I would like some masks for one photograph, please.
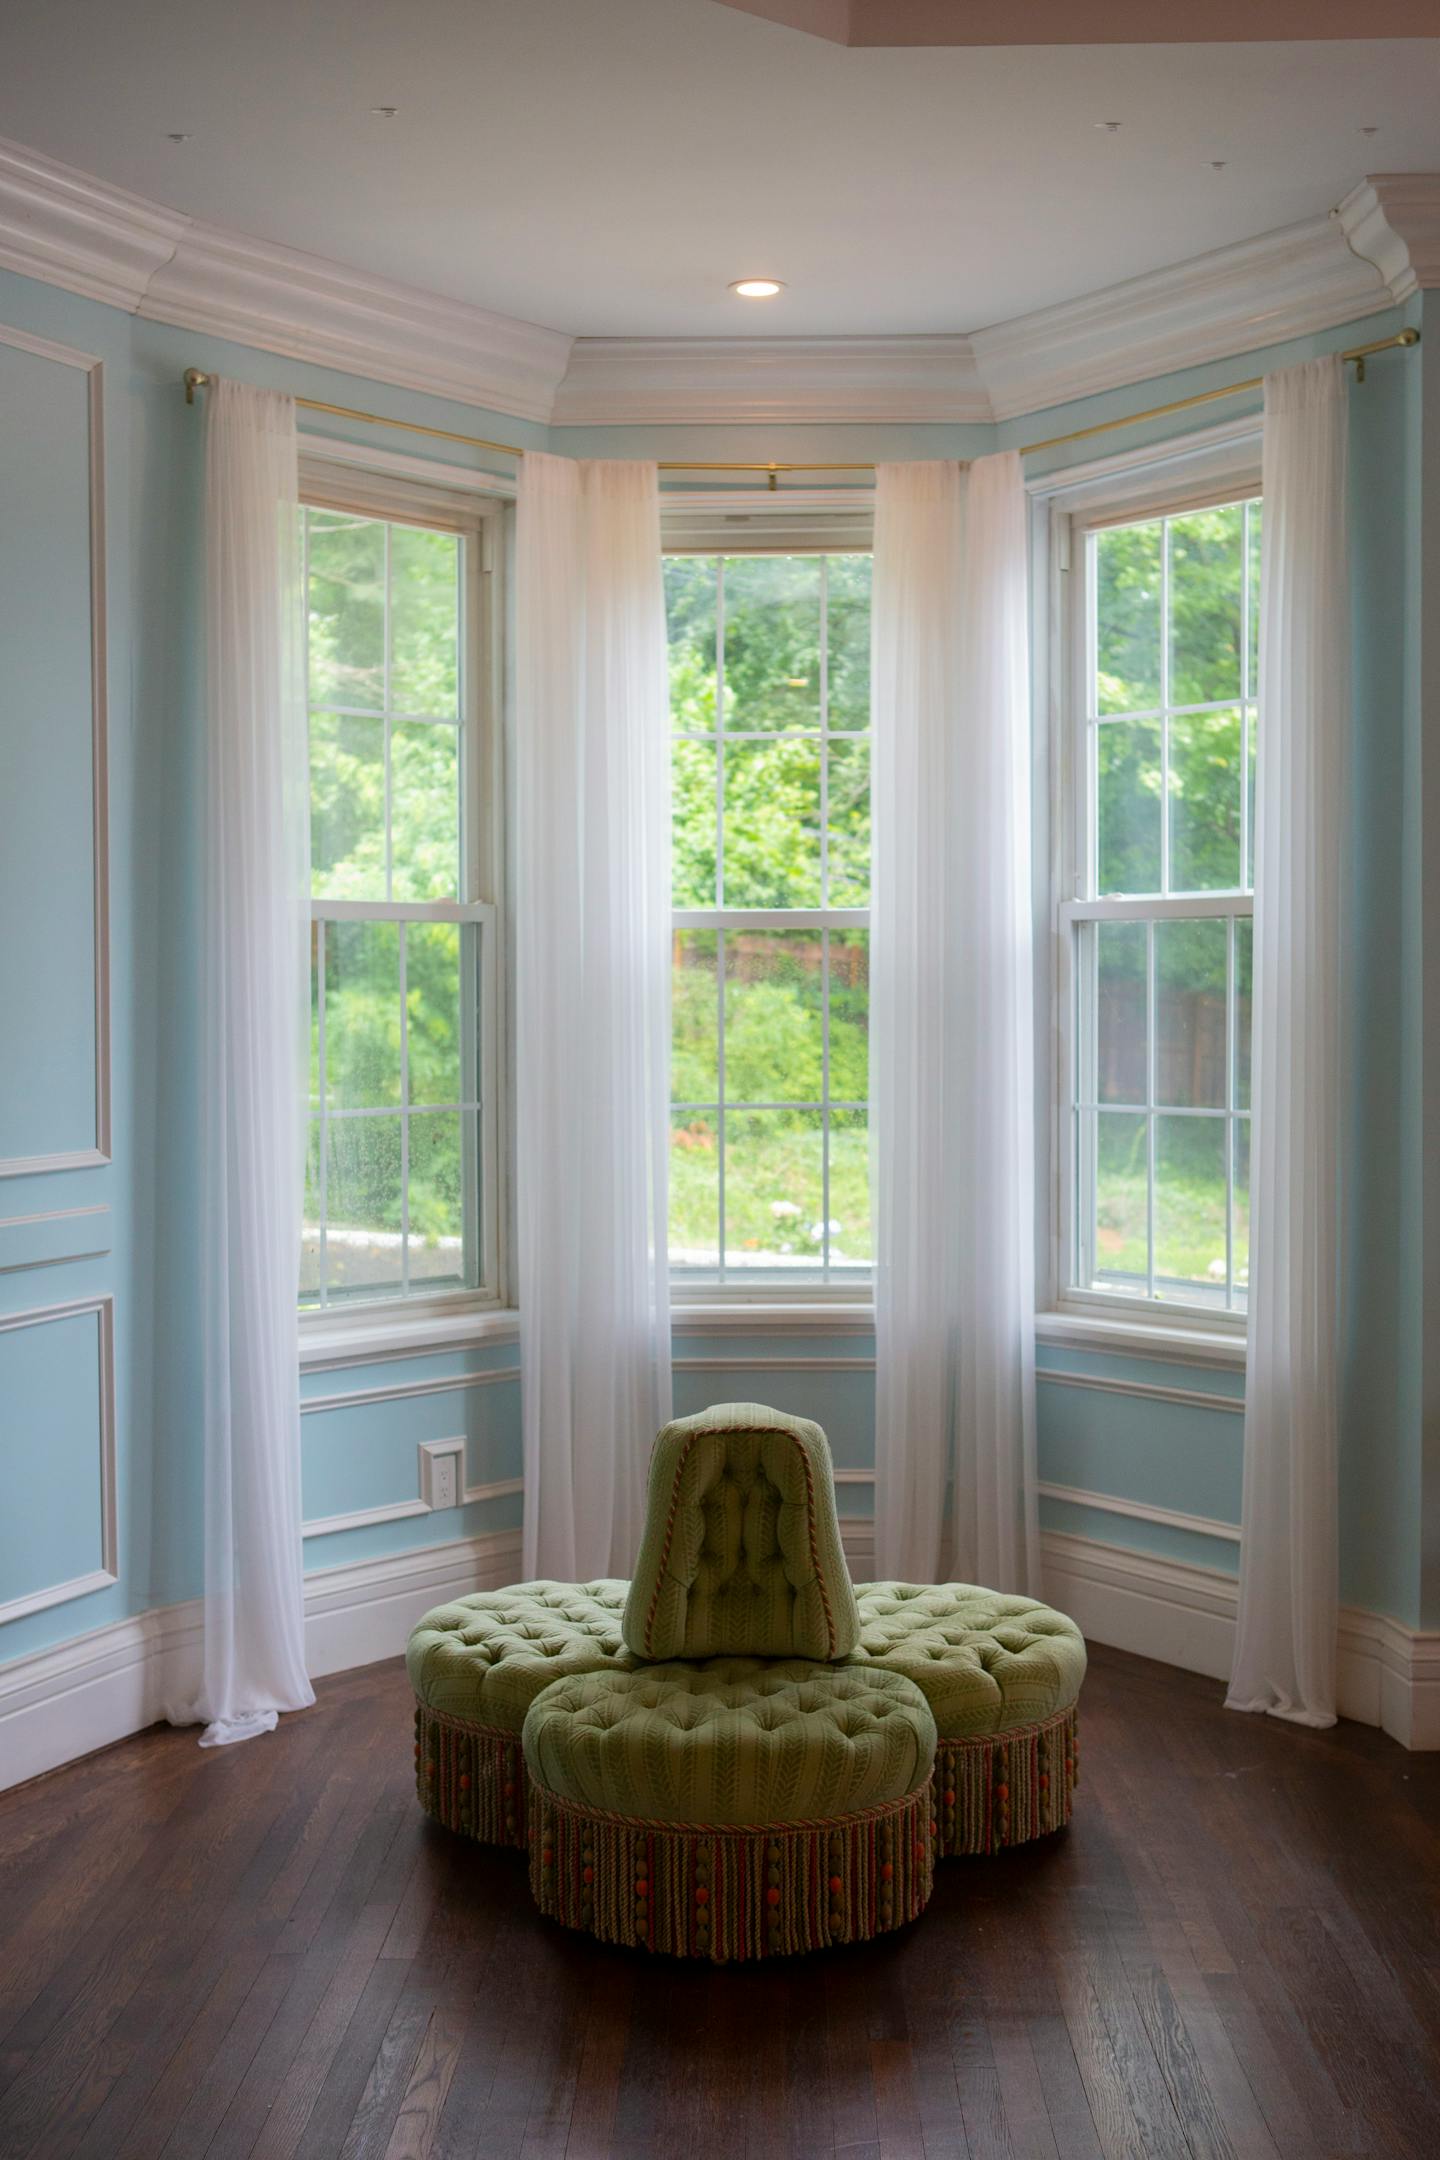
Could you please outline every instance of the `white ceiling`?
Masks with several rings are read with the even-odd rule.
[[[703,0],[197,0],[4,0],[0,21],[0,133],[187,214],[576,335],[701,336],[971,331],[1324,211],[1364,172],[1440,168],[1440,41],[854,51]],[[762,306],[732,299],[727,281],[760,271],[787,281],[785,296]],[[378,103],[401,108],[393,121],[369,117]]]

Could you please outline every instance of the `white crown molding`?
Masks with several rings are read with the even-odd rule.
[[[1394,301],[1403,301],[1418,289],[1440,288],[1440,173],[1374,174],[1355,186],[1334,213],[1352,249],[1375,266]]]
[[[135,311],[145,317],[223,336],[248,345],[521,418],[546,422],[573,343],[561,333],[456,302],[290,249],[210,226],[188,225],[169,261],[157,269]]]
[[[185,217],[47,158],[21,144],[0,137],[0,266],[134,312],[157,269],[170,259],[188,223]]]
[[[970,338],[954,335],[766,339],[576,338],[551,417],[554,425],[861,423],[989,423],[991,403],[978,376]]]
[[[1376,312],[1391,300],[1375,264],[1357,257],[1329,216],[1267,234],[976,333],[971,341],[996,419],[1003,420],[1319,331]]]
[[[523,418],[546,422],[572,346],[569,336],[237,233],[207,226],[0,137],[0,265],[158,321],[223,336],[250,346]]]

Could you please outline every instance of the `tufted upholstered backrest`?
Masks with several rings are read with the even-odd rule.
[[[848,1656],[859,1641],[859,1615],[840,1543],[829,1448],[821,1427],[758,1404],[722,1404],[669,1424],[658,1436],[651,1461],[646,1527],[622,1622],[622,1636],[632,1653],[649,1660],[742,1656],[830,1660]]]

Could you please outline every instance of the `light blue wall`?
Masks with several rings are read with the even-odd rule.
[[[199,1589],[201,1486],[193,1290],[195,1280],[199,563],[202,422],[178,389],[186,364],[459,430],[541,445],[545,429],[131,318],[50,288],[0,273],[0,322],[101,355],[106,366],[115,1149],[113,1166],[0,1182],[0,1316],[111,1292],[115,1305],[120,1583],[0,1627],[0,1662]],[[1345,1595],[1415,1621],[1422,1609],[1421,1503],[1440,1504],[1440,1447],[1422,1455],[1421,1394],[1435,1367],[1424,1362],[1420,980],[1438,964],[1420,936],[1426,901],[1418,844],[1420,740],[1422,652],[1417,611],[1424,576],[1436,608],[1440,476],[1420,495],[1421,377],[1413,358],[1380,361],[1352,403],[1355,425],[1357,749],[1352,797],[1356,904],[1348,919],[1361,1020],[1347,1116],[1352,1278],[1346,1333]],[[1240,1380],[1224,1371],[1046,1347],[1038,1395],[1041,1478],[1049,1484],[1233,1525],[1239,1516],[1242,1419],[1233,1411],[1123,1391],[1148,1384],[1234,1399]],[[306,1374],[304,1425],[304,1512],[311,1521],[415,1498],[418,1442],[464,1436],[469,1487],[519,1477],[519,1391],[512,1345]],[[71,1574],[94,1546],[95,1493],[85,1485],[90,1414],[60,1353],[34,1346],[8,1364],[0,1332],[0,1519],[26,1515],[22,1552],[0,1546],[0,1601]],[[842,1470],[864,1473],[874,1461],[873,1338],[714,1334],[677,1322],[677,1407],[751,1396],[820,1417]],[[1241,372],[1234,362],[1148,383],[990,431],[970,428],[553,429],[549,446],[574,453],[723,457],[966,456],[1185,394]],[[75,822],[89,766],[75,746],[88,726],[88,692],[68,651],[56,661],[53,734],[28,721],[21,740],[55,836],[46,884],[0,858],[0,917],[52,943],[47,979],[86,951],[83,911],[55,922],[43,910],[55,883],[85,891],[88,840]],[[40,564],[71,610],[83,574],[74,433],[64,387],[31,379],[0,347],[0,452],[25,458],[59,428],[21,570]],[[0,1156],[39,1112],[68,1133],[88,1047],[80,1003],[40,1011],[42,986],[21,980],[7,1002]],[[306,1567],[320,1570],[517,1523],[519,1496],[497,1497],[450,1512],[309,1538]],[[1048,1527],[1230,1570],[1234,1543],[1068,1501],[1042,1501]],[[55,606],[8,626],[0,695],[53,655]],[[92,1258],[74,1226],[4,1226],[16,1218],[103,1204],[107,1250]],[[1393,314],[1256,358],[1253,368],[1389,331],[1402,318]],[[77,1498],[58,1508],[32,1461],[50,1435]],[[37,1032],[58,1058],[53,1089],[15,1049]],[[871,1486],[853,1477],[840,1485],[846,1514],[869,1514]],[[1440,1593],[1440,1565],[1426,1546],[1427,1582]],[[1440,360],[1440,328],[1424,352]]]

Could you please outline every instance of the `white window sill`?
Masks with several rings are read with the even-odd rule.
[[[470,1308],[460,1312],[408,1315],[370,1311],[335,1322],[324,1315],[306,1316],[299,1326],[299,1365],[302,1372],[332,1370],[481,1345],[507,1344],[518,1340],[519,1316],[514,1308]]]
[[[1120,1317],[1072,1311],[1044,1312],[1036,1315],[1036,1339],[1038,1343],[1215,1368],[1245,1370],[1247,1339],[1244,1331],[1214,1330],[1131,1316]]]
[[[708,1302],[672,1301],[672,1335],[740,1334],[809,1337],[870,1335],[874,1328],[874,1306],[869,1300],[792,1301],[728,1296]]]

